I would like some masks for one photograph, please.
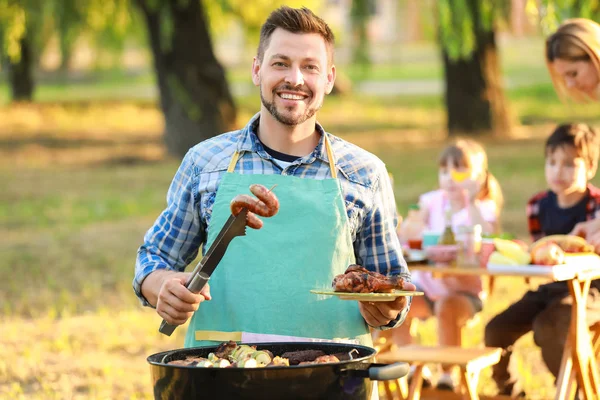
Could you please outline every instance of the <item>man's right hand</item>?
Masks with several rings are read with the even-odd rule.
[[[179,273],[169,278],[164,281],[158,294],[157,309],[158,314],[171,325],[182,325],[189,319],[198,308],[201,302],[211,299],[208,282],[198,294],[193,293],[184,286],[190,273]]]
[[[184,286],[190,274],[189,272],[178,272],[162,270],[157,270],[152,273],[146,278],[142,284],[142,292],[148,301],[152,304],[156,306],[157,313],[167,322],[172,325],[182,325],[189,319],[198,308],[201,302],[207,300],[211,300],[210,289],[208,284],[197,294],[191,292]]]

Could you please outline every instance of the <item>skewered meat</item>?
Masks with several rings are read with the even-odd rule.
[[[220,344],[217,348],[214,353],[216,357],[221,358],[228,358],[231,353],[236,349],[237,345],[237,343],[233,341],[227,341],[229,342],[224,342]]]
[[[333,363],[352,359],[352,352],[359,352],[355,349],[347,353],[327,354],[320,350],[301,350],[288,352],[284,353],[280,356],[274,356],[270,350],[265,349],[257,351],[256,346],[242,345],[238,345],[232,341],[222,343],[215,350],[215,352],[208,354],[207,358],[189,355],[185,359],[168,361],[168,364],[179,366],[192,366],[206,368],[254,368],[314,364]]]
[[[333,279],[332,286],[336,292],[363,293],[381,293],[390,292],[396,289],[403,290],[404,281],[401,277],[395,276],[386,276],[376,272],[372,272],[359,265],[353,264],[347,268],[346,273],[338,275]]]
[[[232,215],[237,216],[243,208],[248,208],[247,221],[247,226],[254,229],[262,229],[263,223],[256,215],[264,217],[270,217],[276,215],[279,209],[279,201],[273,192],[262,185],[254,184],[250,186],[250,192],[258,198],[256,199],[249,195],[243,194],[237,196],[233,198],[230,204]]]
[[[340,360],[334,355],[325,355],[318,357],[312,361],[308,361],[299,363],[299,365],[318,364],[340,362]]]
[[[300,350],[298,351],[287,352],[281,355],[281,357],[289,359],[289,365],[297,365],[304,362],[312,361],[321,356],[323,356],[326,354],[320,350]]]

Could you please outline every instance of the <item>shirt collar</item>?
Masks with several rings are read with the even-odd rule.
[[[257,153],[261,158],[265,159],[272,160],[272,156],[266,152],[262,144],[258,138],[257,133],[260,117],[260,112],[254,115],[243,129],[243,134],[238,146],[238,151],[241,153],[245,151]],[[316,129],[320,134],[319,142],[312,153],[300,158],[293,163],[300,163],[309,164],[318,159],[328,163],[328,159],[324,143],[324,135],[328,135],[320,124],[317,121],[316,125]],[[331,140],[331,136],[329,136],[330,142]]]

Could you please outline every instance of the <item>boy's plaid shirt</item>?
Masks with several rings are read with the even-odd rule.
[[[529,201],[527,205],[527,214],[529,231],[533,241],[536,241],[544,236],[544,232],[541,231],[540,214],[540,202],[549,195],[550,191],[544,191],[533,196]],[[587,185],[589,196],[586,206],[586,220],[594,219],[600,215],[600,189],[590,184]]]

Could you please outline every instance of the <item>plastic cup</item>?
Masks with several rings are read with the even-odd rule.
[[[414,249],[418,250],[422,249],[422,244],[423,240],[421,239],[409,239],[408,242],[408,246],[410,249]]]
[[[422,244],[422,248],[425,249],[428,247],[432,246],[437,245],[440,238],[440,233],[434,232],[424,232],[423,235]]]

